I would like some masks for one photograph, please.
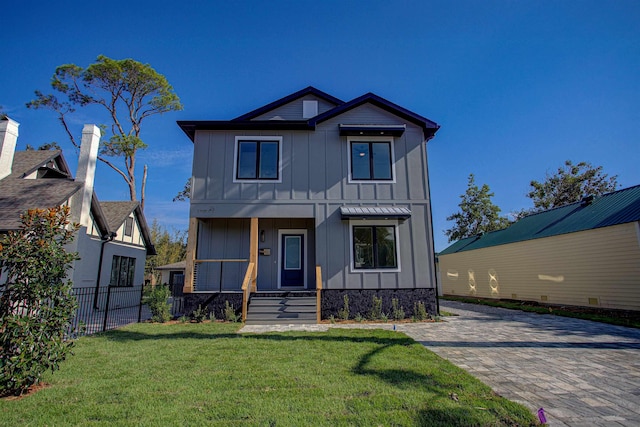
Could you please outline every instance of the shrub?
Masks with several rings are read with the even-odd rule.
[[[199,305],[197,309],[193,311],[191,318],[197,323],[202,323],[207,317],[207,307],[202,307],[202,305]]]
[[[380,320],[382,317],[382,298],[379,298],[374,295],[373,294],[372,301],[372,308],[369,314],[369,318],[372,320]]]
[[[366,319],[359,313],[358,312],[354,318],[355,321],[360,323],[364,321]]]
[[[343,298],[343,308],[338,311],[338,317],[343,320],[348,320],[349,318],[349,300],[348,295],[345,294]]]
[[[154,322],[163,323],[168,321],[171,319],[170,306],[167,299],[170,297],[170,290],[168,285],[158,285],[145,290],[145,294],[143,300],[144,304],[148,305],[152,315],[151,320]]]
[[[232,304],[231,306],[228,301],[225,301],[225,305],[224,314],[225,320],[234,323],[239,321],[241,317],[241,316],[237,314],[235,309]]]
[[[72,282],[66,278],[74,260],[78,259],[77,253],[68,253],[64,247],[72,242],[77,225],[69,223],[69,208],[65,207],[30,210],[21,216],[21,228],[17,231],[11,231],[0,239],[0,268],[6,272],[6,283],[0,287],[0,395],[20,395],[39,382],[47,370],[56,371],[69,352],[74,343],[68,338],[74,334],[70,327],[78,303],[72,293]]]
[[[427,313],[425,305],[422,301],[417,301],[419,302],[414,302],[414,316],[415,320],[419,321],[423,321],[428,319],[429,317],[428,313]]]
[[[405,318],[405,312],[402,306],[399,307],[399,303],[397,298],[393,298],[392,301],[392,318],[395,320],[401,320]]]

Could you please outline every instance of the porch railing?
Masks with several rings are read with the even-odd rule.
[[[321,321],[321,292],[323,287],[322,282],[322,277],[321,266],[317,265],[316,268],[316,293],[317,315],[317,323],[319,324]]]
[[[255,267],[254,263],[249,263],[244,278],[242,285],[243,298],[242,309],[242,319],[243,323],[246,320],[250,295],[252,290],[252,286],[251,286],[253,270]]]
[[[193,273],[193,292],[202,291],[212,291],[215,289],[198,289],[199,282],[198,278],[198,274],[199,266],[203,264],[212,263],[216,263],[220,264],[219,272],[218,291],[222,293],[223,287],[224,269],[224,265],[228,263],[232,263],[249,262],[249,259],[198,259],[194,260]]]

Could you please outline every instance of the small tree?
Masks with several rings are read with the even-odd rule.
[[[468,178],[468,187],[465,193],[460,196],[461,202],[459,203],[460,211],[453,214],[446,218],[449,221],[455,221],[455,225],[444,232],[449,237],[449,242],[484,233],[501,229],[507,227],[510,223],[508,219],[499,215],[501,209],[497,206],[490,199],[495,195],[486,183],[480,188],[476,185],[474,175],[470,174]]]
[[[595,167],[586,161],[574,165],[571,160],[566,160],[564,166],[558,168],[557,172],[552,175],[547,174],[544,183],[533,180],[529,183],[533,189],[526,195],[533,200],[534,206],[531,212],[541,211],[580,201],[583,197],[591,195],[598,196],[616,190],[617,184],[617,175],[610,177],[602,171],[602,166]]]
[[[38,383],[46,370],[57,370],[74,343],[67,338],[77,304],[72,292],[72,282],[66,278],[74,260],[78,258],[76,253],[68,253],[65,248],[73,239],[77,226],[69,223],[69,207],[30,210],[21,217],[21,230],[10,232],[0,240],[0,267],[6,274],[6,283],[0,287],[2,294],[0,298],[0,394],[22,394],[31,386]]]

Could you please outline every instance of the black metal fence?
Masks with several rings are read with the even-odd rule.
[[[78,303],[78,309],[70,327],[73,335],[85,335],[117,328],[126,324],[139,322],[150,318],[150,313],[148,307],[142,303],[142,297],[144,290],[144,285],[131,287],[104,287],[97,290],[93,288],[74,288],[73,293]]]

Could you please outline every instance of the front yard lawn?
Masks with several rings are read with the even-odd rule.
[[[205,323],[201,324],[136,324],[121,329],[79,339],[73,355],[63,365],[61,370],[47,377],[48,387],[18,400],[0,399],[0,426],[30,425],[108,425],[331,426],[460,426],[535,425],[536,420],[526,408],[495,395],[490,388],[401,333],[381,330],[333,329],[325,333],[298,332],[238,335],[238,324]]]

